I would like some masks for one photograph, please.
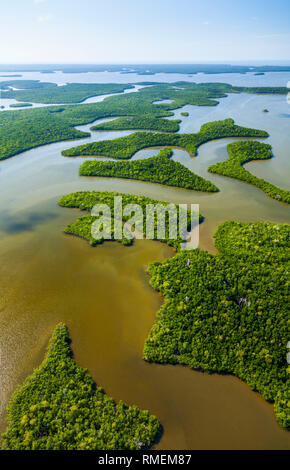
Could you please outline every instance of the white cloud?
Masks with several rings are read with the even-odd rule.
[[[41,15],[37,17],[37,22],[39,23],[43,23],[48,22],[52,19],[52,15],[50,14],[46,14],[48,15]]]
[[[205,21],[204,20],[203,25],[208,25],[211,23],[209,21]]]

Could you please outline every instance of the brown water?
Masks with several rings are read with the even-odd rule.
[[[221,190],[219,194],[209,195],[124,180],[79,178],[77,172],[81,160],[60,157],[60,150],[71,147],[71,143],[54,144],[30,151],[1,163],[0,168],[1,201],[0,234],[0,353],[1,369],[0,374],[1,432],[5,427],[5,407],[12,392],[42,361],[48,339],[57,323],[63,320],[68,325],[73,342],[72,347],[78,364],[87,368],[97,383],[103,386],[110,396],[149,410],[159,418],[164,427],[164,434],[157,447],[164,449],[290,449],[290,435],[276,424],[272,406],[234,377],[202,374],[182,367],[161,366],[142,362],[142,352],[144,341],[154,321],[156,312],[162,303],[162,298],[150,287],[146,267],[149,263],[174,255],[167,246],[157,242],[139,241],[132,247],[126,248],[116,243],[107,243],[97,248],[92,248],[82,240],[65,235],[62,231],[64,226],[78,217],[78,211],[58,208],[56,201],[63,194],[80,189],[113,190],[146,195],[158,199],[179,202],[200,203],[202,213],[207,219],[201,227],[201,248],[214,251],[212,235],[221,221],[231,219],[246,221],[269,220],[275,222],[289,222],[289,207],[269,199],[262,191],[240,182],[208,174],[206,169],[209,165],[226,157],[226,143],[234,139],[228,139],[203,145],[197,159],[190,159],[185,152],[176,149],[174,157],[198,173],[214,182]],[[267,129],[270,133],[276,159],[249,167],[254,172],[283,187],[289,182],[289,121],[279,115],[289,111],[283,97],[252,97],[235,95],[226,99],[215,109],[189,107],[191,116],[183,119],[182,132],[198,130],[201,122],[238,115],[238,124]],[[113,138],[130,132],[102,132],[94,134],[91,140]],[[138,153],[137,158],[152,154],[151,150]],[[266,117],[259,111],[266,107],[271,111]]]

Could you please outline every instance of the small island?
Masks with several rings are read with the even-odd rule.
[[[105,161],[106,162],[94,161],[87,161],[82,164],[79,170],[80,176],[89,176],[123,178],[155,183],[197,191],[213,192],[217,192],[218,188],[214,184],[195,174],[180,163],[172,160],[172,150],[165,148],[156,156],[150,158],[128,162],[121,161],[117,162]]]
[[[181,112],[181,116],[186,117],[190,116],[189,115],[189,113],[187,112]]]
[[[138,196],[130,194],[113,192],[81,191],[62,196],[58,202],[61,207],[72,208],[77,208],[85,211],[90,212],[96,204],[104,204],[109,207],[112,215],[111,218],[110,229],[106,229],[106,232],[102,238],[97,239],[92,236],[92,226],[98,217],[88,215],[78,218],[75,222],[65,227],[64,231],[68,234],[77,236],[86,240],[94,247],[102,244],[108,240],[114,240],[114,230],[115,220],[113,216],[115,208],[114,205],[115,201],[115,197],[122,196],[122,214],[120,217],[124,223],[128,221],[128,217],[124,216],[123,210],[128,205],[136,204],[141,208],[143,213],[137,225],[145,238],[146,230],[146,214],[147,206],[151,205],[155,206],[160,205],[165,208],[171,203],[163,201],[159,201],[143,196]],[[159,239],[157,227],[155,225],[153,237],[154,240],[163,242],[177,251],[180,251],[181,245],[185,240],[178,236],[172,239],[170,237],[168,216],[165,219],[165,237]],[[124,235],[117,241],[126,246],[130,246],[133,242],[133,237]],[[188,229],[190,229],[192,220],[191,212],[187,210],[187,217]],[[180,216],[179,206],[175,206],[177,211],[177,224],[179,224]],[[203,222],[203,216],[199,213],[199,223]]]
[[[10,104],[9,107],[12,108],[23,108],[30,107],[34,106],[30,103],[12,103],[14,104]]]

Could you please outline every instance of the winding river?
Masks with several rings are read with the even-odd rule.
[[[202,145],[196,158],[190,158],[186,152],[176,149],[173,157],[195,172],[214,182],[220,189],[219,194],[205,194],[126,180],[78,177],[78,168],[82,159],[63,158],[60,151],[80,143],[129,135],[131,131],[118,132],[93,132],[91,138],[78,141],[57,143],[34,149],[0,163],[0,271],[1,275],[0,296],[0,431],[5,429],[5,407],[12,392],[42,361],[49,337],[58,322],[63,321],[69,326],[75,359],[79,365],[87,368],[94,379],[113,398],[148,409],[159,418],[164,428],[164,433],[156,448],[164,449],[290,449],[290,434],[279,427],[276,422],[272,406],[235,377],[203,374],[183,367],[163,366],[145,363],[142,359],[143,344],[163,300],[150,286],[146,268],[149,263],[175,255],[167,245],[151,241],[138,241],[130,248],[110,242],[93,249],[85,241],[63,234],[63,227],[78,217],[79,211],[58,208],[57,200],[61,195],[78,190],[112,190],[144,195],[177,203],[198,203],[205,220],[201,227],[200,248],[215,252],[212,237],[219,223],[225,220],[289,222],[289,207],[270,199],[260,190],[244,183],[207,173],[208,165],[227,158],[226,145],[235,139],[225,139]],[[182,119],[181,132],[197,132],[201,124],[213,120],[233,117],[239,125],[264,129],[270,133],[269,143],[273,145],[275,157],[272,161],[250,163],[246,167],[256,175],[289,190],[290,161],[289,156],[289,106],[283,96],[242,95],[227,96],[216,108],[202,108],[187,106],[175,112],[175,117]],[[133,158],[144,158],[157,152],[150,149],[139,152]],[[189,111],[190,117],[181,117],[181,111]],[[79,128],[85,130],[91,128],[91,124]],[[268,114],[261,112],[265,108],[270,109]]]

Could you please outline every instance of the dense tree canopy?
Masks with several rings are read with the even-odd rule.
[[[133,88],[133,85],[127,84],[91,84],[69,83],[62,86],[52,83],[24,80],[16,80],[9,82],[0,82],[0,89],[4,90],[2,97],[19,101],[25,101],[35,103],[51,104],[66,103],[79,103],[91,97],[101,95],[117,93],[121,93],[126,89]]]
[[[56,328],[50,341],[48,350],[44,361],[14,394],[8,406],[8,417],[9,425],[7,431],[2,437],[2,449],[7,450],[138,450],[142,448],[151,446],[160,432],[160,425],[156,417],[150,415],[148,411],[142,411],[136,406],[129,407],[122,402],[116,403],[109,397],[105,393],[101,387],[97,387],[85,370],[76,365],[73,359],[69,344],[68,330],[64,324],[59,324]]]
[[[83,125],[91,123],[98,119],[110,117],[123,117],[127,119],[115,123],[125,130],[127,120],[129,130],[137,121],[142,129],[175,132],[178,124],[176,120],[167,125],[164,119],[157,119],[173,116],[173,110],[188,104],[200,106],[214,106],[219,105],[217,99],[224,97],[229,93],[240,93],[243,89],[220,83],[199,84],[184,82],[179,82],[171,84],[152,84],[141,89],[136,93],[129,93],[116,96],[108,97],[101,102],[88,104],[44,107],[5,112],[0,113],[0,129],[1,133],[0,150],[0,160],[5,159],[35,147],[56,142],[88,137],[90,133],[78,131],[75,126]],[[19,93],[18,98],[22,101],[34,102],[32,96],[37,96],[41,102],[41,95],[46,103],[63,103],[74,102],[99,93],[113,93],[131,87],[131,85],[97,84],[74,84],[58,87],[54,84],[34,81],[16,81],[0,82],[0,86],[6,90],[1,94],[9,98],[9,94]],[[178,145],[188,145],[188,151],[194,153],[196,149],[196,142],[188,142],[188,137],[185,142],[178,142]],[[171,100],[171,103],[153,104],[161,100]],[[11,90],[10,86],[15,87],[21,86],[22,90]],[[165,143],[166,147],[175,145],[172,141]],[[281,92],[280,89],[273,88],[271,92]],[[257,94],[260,89],[256,89]]]
[[[125,178],[150,182],[157,183],[164,185],[177,187],[199,191],[214,192],[218,191],[215,185],[201,177],[195,174],[179,162],[171,160],[172,150],[165,148],[156,156],[147,159],[128,162],[121,161],[117,162],[105,161],[87,161],[82,164],[79,171],[81,176],[93,176],[106,177]]]
[[[124,130],[140,130],[144,129],[149,130],[163,132],[176,132],[179,130],[179,126],[180,120],[170,120],[158,118],[147,116],[135,116],[131,117],[121,117],[109,122],[104,122],[95,126],[90,129],[97,131]]]
[[[210,372],[233,374],[247,382],[252,389],[262,394],[265,399],[274,403],[277,420],[284,427],[290,427],[290,369],[286,359],[286,346],[289,339],[289,250],[290,226],[266,223],[246,224],[235,222],[226,222],[220,226],[215,236],[216,244],[221,253],[215,256],[203,251],[182,252],[173,258],[160,263],[151,264],[149,271],[152,276],[152,286],[164,295],[165,303],[158,313],[158,320],[152,329],[144,347],[144,358],[150,362],[180,364]]]
[[[204,124],[198,133],[192,134],[170,134],[138,132],[127,136],[111,140],[99,141],[83,145],[66,150],[61,153],[65,156],[105,156],[117,159],[130,159],[136,152],[145,148],[165,146],[180,147],[186,150],[191,155],[196,155],[199,146],[209,141],[221,138],[230,137],[259,137],[263,138],[268,137],[268,133],[265,131],[241,127],[235,124],[233,119],[228,119],[221,121],[216,121]]]

